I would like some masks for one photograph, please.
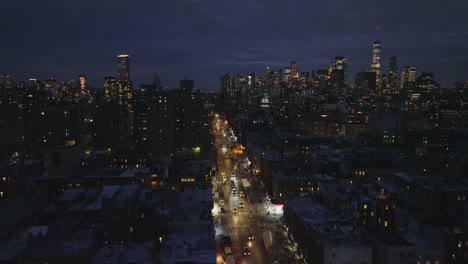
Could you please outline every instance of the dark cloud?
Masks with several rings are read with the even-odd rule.
[[[358,0],[354,1],[338,0],[320,1],[292,0],[288,1],[278,0],[181,0],[165,1],[141,0],[134,2],[119,0],[108,1],[80,0],[8,1],[4,0],[0,12],[1,34],[0,55],[2,59],[0,72],[13,75],[18,78],[55,76],[61,79],[70,78],[83,73],[89,77],[93,85],[100,86],[105,75],[117,75],[115,56],[120,53],[130,53],[132,75],[136,83],[151,81],[151,72],[160,72],[163,82],[169,87],[178,87],[178,80],[186,77],[195,79],[198,89],[218,89],[219,76],[225,73],[264,73],[267,65],[274,70],[285,66],[292,60],[297,61],[299,70],[308,71],[326,67],[335,56],[345,56],[349,59],[350,82],[355,73],[369,67],[375,26],[380,24],[384,71],[390,56],[398,56],[400,66],[411,65],[434,72],[439,81],[448,87],[456,80],[467,79],[465,65],[468,60],[468,18],[465,14],[468,7],[466,0],[436,1],[405,0],[383,1]]]

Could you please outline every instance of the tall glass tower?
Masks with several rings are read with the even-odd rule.
[[[372,48],[372,55],[371,72],[375,72],[376,74],[376,79],[377,87],[380,87],[381,75],[381,44],[379,40],[379,26],[377,26],[376,31],[376,41],[373,43]]]
[[[121,54],[123,55],[117,55],[118,59],[118,68],[120,79],[120,80],[125,81],[129,81],[130,79],[129,60],[129,55]]]
[[[395,56],[391,56],[393,57],[390,57],[389,77],[389,83],[392,90],[395,90],[399,88],[398,75],[398,66],[397,57]]]

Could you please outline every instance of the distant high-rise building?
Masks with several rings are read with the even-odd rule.
[[[404,66],[401,75],[401,88],[413,88],[416,80],[416,68],[414,67],[408,66]]]
[[[328,87],[329,74],[327,69],[318,69],[316,72],[316,78],[314,78],[314,87],[321,89],[324,89]]]
[[[190,91],[194,89],[194,81],[192,80],[185,79],[180,81],[180,89],[183,91]]]
[[[118,85],[116,80],[115,77],[111,76],[107,76],[109,77],[105,77],[104,82],[104,87],[103,92],[104,100],[108,102],[113,101],[117,101],[119,98],[119,94]]]
[[[370,71],[376,73],[376,79],[377,87],[380,87],[381,67],[381,44],[379,40],[379,28],[377,25],[376,34],[376,41],[373,43],[372,48],[372,62]]]
[[[293,79],[298,79],[298,75],[297,66],[295,61],[291,61],[290,63],[291,71],[291,75]]]
[[[87,88],[87,79],[85,75],[81,75],[78,77],[80,84],[80,88],[83,89]]]
[[[300,76],[301,75],[300,81],[301,79],[301,85],[303,88],[307,87],[309,80],[309,73],[307,72],[301,72]]]
[[[223,95],[225,98],[232,97],[235,95],[235,88],[234,90],[235,85],[234,81],[234,77],[227,74],[220,78],[220,85],[221,91]]]
[[[117,55],[118,59],[118,68],[120,79],[120,80],[125,81],[126,81],[130,80],[129,57],[130,59],[129,55],[127,55],[121,54],[123,55]]]
[[[157,91],[158,91],[162,90],[162,86],[159,73],[153,73],[153,88]]]
[[[344,85],[345,80],[344,75],[344,70],[342,69],[333,69],[330,74],[330,87],[335,89],[342,88]]]
[[[389,77],[389,84],[391,89],[397,89],[398,86],[399,88],[398,77],[398,68],[397,57],[395,56],[391,56],[393,57],[390,57]]]
[[[291,67],[286,67],[284,70],[284,81],[286,82],[290,82],[292,78],[292,71]]]
[[[432,73],[423,72],[416,80],[416,87],[421,88],[432,89],[436,88],[440,88],[440,84],[437,82],[435,80],[434,74]]]
[[[283,72],[281,68],[279,69],[278,70],[277,75],[279,79],[280,82],[283,81]]]
[[[366,92],[374,91],[376,88],[376,74],[377,73],[368,71],[369,72],[360,72],[356,75],[355,84],[355,88],[363,91]]]
[[[40,85],[40,82],[35,78],[30,78],[29,81],[29,87],[36,89],[38,89]]]
[[[343,70],[344,78],[345,82],[346,81],[347,71],[347,59],[342,56],[337,56],[330,66],[329,70],[329,74],[331,74],[332,70],[336,69],[337,70]]]
[[[6,76],[5,80],[4,78],[4,84],[3,84],[5,88],[13,88],[14,86],[14,81],[13,77],[9,76]]]
[[[57,87],[57,80],[55,78],[51,77],[46,79],[45,80],[45,89],[48,90],[55,90]]]

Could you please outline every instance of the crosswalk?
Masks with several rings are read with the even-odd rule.
[[[239,223],[235,224],[231,223],[220,223],[222,224],[217,223],[216,226],[216,227],[220,227],[222,229],[227,230],[246,229],[256,228],[256,226],[251,226],[250,224],[246,223]],[[260,222],[262,223],[258,223],[258,227],[261,229],[271,230],[272,229],[276,227],[276,224],[271,222]]]
[[[232,224],[224,223],[220,225],[222,229],[230,230],[239,229],[250,229],[250,225],[245,223],[236,224]]]
[[[231,213],[233,212],[228,212],[224,213],[224,215],[229,216],[237,215],[244,216],[250,215],[250,212],[246,211],[240,211],[236,214]]]

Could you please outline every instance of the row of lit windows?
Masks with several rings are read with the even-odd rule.
[[[300,187],[297,189],[301,192],[306,191],[319,191],[320,189],[320,187],[315,187],[317,188],[313,187],[304,187],[306,188],[302,187]]]
[[[151,183],[151,187],[153,188],[162,187],[163,185],[163,181],[158,181],[160,182],[156,181],[152,181]]]
[[[193,178],[183,178],[182,177],[181,182],[193,182],[196,180]]]

